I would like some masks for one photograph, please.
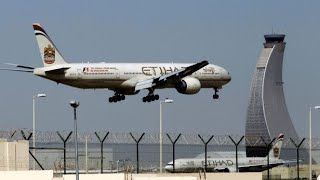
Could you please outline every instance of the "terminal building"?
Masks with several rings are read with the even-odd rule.
[[[291,138],[298,142],[298,136],[287,109],[283,88],[282,72],[284,51],[285,50],[286,42],[284,42],[285,35],[281,34],[273,34],[269,35],[264,35],[265,41],[255,69],[251,85],[251,91],[247,110],[247,114],[245,132],[248,141],[246,141],[246,152],[248,157],[263,157],[267,155],[268,151],[266,151],[266,145],[262,140],[258,141],[262,137],[266,143],[269,143],[272,139],[277,137],[280,133],[284,134],[285,138]],[[257,147],[257,141],[261,144]],[[252,144],[256,144],[253,148]]]

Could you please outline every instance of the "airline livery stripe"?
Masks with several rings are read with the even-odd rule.
[[[35,32],[36,37],[37,35],[41,35],[45,37],[55,46],[54,44],[49,37],[45,34],[42,33],[44,32]]]
[[[42,32],[47,35],[47,34],[44,30],[43,28],[36,24],[34,24],[33,27],[35,31],[39,31]]]

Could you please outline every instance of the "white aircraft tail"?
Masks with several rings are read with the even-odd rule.
[[[281,147],[282,149],[283,139],[284,135],[282,134],[280,134],[276,140],[275,144],[272,147],[269,152],[269,157],[272,158],[279,159],[280,155]]]
[[[41,26],[40,24],[36,23],[34,23],[33,26],[36,37],[40,52],[43,63],[43,64],[45,67],[59,64],[67,64],[67,63],[62,56],[56,47],[53,42],[45,31]]]

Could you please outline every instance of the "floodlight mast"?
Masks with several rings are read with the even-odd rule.
[[[38,94],[33,96],[32,101],[33,99],[33,130],[32,134],[33,140],[33,156],[36,157],[36,150],[35,152],[36,144],[36,119],[35,104],[35,99],[37,98],[41,98],[46,97],[46,94],[42,93],[43,94]],[[35,159],[33,162],[33,170],[35,170]]]
[[[309,113],[309,179],[312,179],[312,109],[319,110],[320,108],[320,106],[313,106],[315,107],[310,106]]]
[[[76,111],[77,107],[81,104],[77,101],[73,100],[69,102],[70,106],[74,109],[74,128],[75,134],[74,134],[75,150],[75,161],[76,165],[75,163],[76,171],[75,169],[76,173],[76,180],[79,180],[79,172],[78,155],[78,147],[77,134],[78,136],[77,129],[77,124]]]
[[[159,136],[160,142],[159,141],[160,147],[160,168],[159,166],[160,170],[160,173],[162,173],[162,153],[163,155],[162,151],[163,147],[162,149],[163,142],[162,129],[162,104],[165,103],[171,103],[175,102],[171,99],[166,98],[164,101],[160,101],[160,130],[159,134],[160,132]]]

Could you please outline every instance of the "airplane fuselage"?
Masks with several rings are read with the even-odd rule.
[[[256,157],[254,158],[238,158],[238,163],[239,171],[242,172],[260,172],[268,169],[267,161],[267,157],[259,158],[260,157]],[[208,158],[207,161],[207,170],[212,172],[216,171],[225,172],[236,172],[236,159],[234,158]],[[175,170],[174,172],[196,172],[205,168],[205,160],[202,158],[196,159],[192,158],[194,159],[177,159],[175,162]],[[270,158],[269,161],[269,168],[271,168],[285,163],[284,160],[280,159]],[[165,168],[168,172],[173,172],[173,162],[171,160]]]
[[[157,77],[177,71],[185,68],[193,64],[167,63],[81,63],[79,64],[67,64],[68,69],[65,70],[64,73],[56,73],[48,71],[49,68],[54,70],[54,66],[38,68],[34,69],[34,74],[54,81],[74,87],[86,89],[92,89],[107,88],[112,90],[134,88],[137,82],[145,79],[149,79],[153,77]],[[201,88],[219,88],[230,81],[231,77],[227,71],[221,67],[211,64],[193,73],[191,77],[197,78],[201,84]],[[165,84],[162,88],[174,88],[174,82]],[[60,68],[62,66],[56,65]]]

